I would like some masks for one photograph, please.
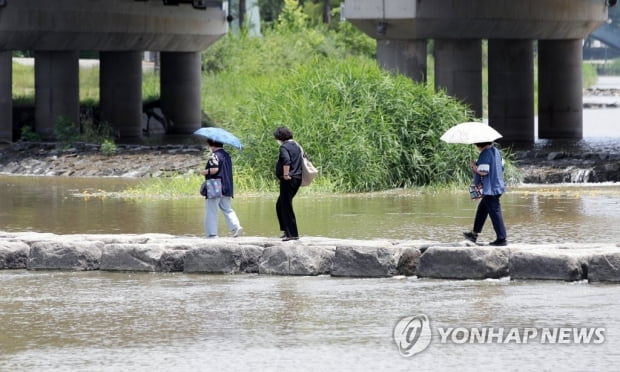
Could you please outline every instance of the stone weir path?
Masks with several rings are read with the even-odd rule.
[[[120,235],[92,234],[58,235],[50,233],[18,232],[0,232],[0,269],[55,270],[89,271],[182,272],[186,273],[227,274],[256,273],[262,275],[294,275],[301,276],[330,275],[336,277],[373,277],[416,276],[421,278],[464,279],[509,278],[513,280],[522,279],[603,282],[620,282],[620,244],[556,244],[534,245],[515,244],[504,247],[479,246],[467,241],[448,243],[418,240],[361,240],[303,237],[299,240],[284,242],[273,238],[251,237],[209,239],[161,234],[124,234]]]

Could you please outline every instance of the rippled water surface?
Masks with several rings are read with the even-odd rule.
[[[401,279],[338,279],[327,277],[275,277],[251,275],[225,276],[170,274],[34,272],[13,271],[0,273],[0,370],[39,371],[220,371],[275,370],[320,371],[331,370],[348,371],[533,370],[560,370],[564,371],[611,370],[620,359],[618,292],[617,286],[554,282],[467,281]],[[401,317],[417,314],[427,314],[433,328],[442,327],[604,327],[606,340],[604,344],[543,344],[536,342],[525,344],[443,344],[435,331],[429,349],[411,358],[400,357],[392,337],[393,326]]]
[[[335,370],[342,371],[547,370],[614,370],[612,366],[620,362],[620,293],[617,285],[526,281],[459,281],[406,278],[362,279],[319,277],[284,277],[249,275],[221,276],[153,273],[57,272],[6,271],[0,271],[0,371],[217,371],[278,370],[314,371]],[[169,201],[103,199],[77,197],[86,189],[121,189],[128,182],[122,180],[0,177],[0,221],[3,230],[66,233],[137,233],[158,232],[201,236],[203,204],[201,198]],[[464,192],[434,194],[390,193],[374,195],[312,197],[301,195],[295,202],[303,235],[345,238],[406,238],[457,241],[472,221],[475,205]],[[619,242],[617,228],[620,224],[620,187],[616,185],[579,186],[515,187],[502,198],[510,239],[515,242]],[[504,327],[533,328],[562,327],[604,327],[606,340],[602,345],[514,344],[442,344],[436,330],[429,349],[409,359],[400,356],[391,334],[400,317],[426,314],[434,327]],[[273,198],[238,197],[234,202],[248,235],[277,236]],[[492,239],[492,228],[488,225],[482,239]]]
[[[0,371],[460,371],[616,371],[620,362],[620,290],[618,285],[510,280],[461,281],[406,278],[368,279],[242,275],[228,276],[144,273],[75,272],[0,270]],[[21,177],[0,176],[0,231],[32,231],[60,233],[162,233],[201,236],[204,205],[199,197],[180,200],[132,200],[86,196],[101,191],[121,190],[137,180]],[[369,195],[309,196],[302,193],[294,202],[302,235],[365,239],[377,238],[428,239],[446,242],[461,240],[461,232],[471,227],[476,204],[463,192],[424,194],[396,192]],[[620,185],[541,185],[511,188],[501,201],[511,242],[620,242]],[[605,329],[604,344],[553,344],[536,342],[501,344],[441,343],[437,329],[461,327],[527,328],[596,327]],[[240,196],[233,201],[248,236],[278,236],[274,195],[263,197]],[[402,317],[423,314],[429,317],[434,334],[427,350],[410,358],[401,357],[392,336],[394,326]],[[586,137],[576,147],[602,150],[619,148],[618,112],[584,112],[584,118],[598,117],[583,129]],[[493,240],[491,225],[486,226],[481,240]],[[558,144],[540,142],[538,147],[552,147]],[[225,230],[221,216],[220,232]]]
[[[198,197],[178,200],[124,199],[109,197],[84,197],[101,189],[109,191],[119,190],[136,181],[116,179],[79,179],[64,177],[22,177],[0,176],[0,231],[35,231],[59,233],[164,233],[199,236],[203,234],[204,199]],[[301,235],[364,239],[381,238],[408,239],[427,239],[445,242],[461,240],[461,232],[471,228],[476,205],[464,190],[460,192],[444,192],[420,194],[404,191],[359,195],[334,195],[312,196],[302,193],[294,202]],[[620,235],[613,226],[620,226],[620,185],[581,185],[512,187],[501,199],[510,241],[535,243],[576,241],[581,242],[617,242]],[[234,199],[233,205],[244,227],[246,235],[272,237],[279,236],[275,208],[275,194],[263,197],[240,196]],[[489,222],[480,239],[495,239]],[[224,220],[220,215],[220,234],[226,235]]]

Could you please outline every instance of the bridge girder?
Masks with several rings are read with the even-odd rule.
[[[505,39],[580,39],[585,37],[607,20],[607,5],[605,0],[478,0],[474,1],[452,0],[421,0],[417,1],[399,0],[347,0],[345,4],[345,16],[347,20],[372,37],[380,39]]]
[[[175,7],[167,6],[161,1],[112,0],[108,1],[68,0],[42,1],[38,0],[7,1],[6,6],[0,8],[0,50],[47,50],[62,51],[85,50],[108,51],[125,51],[146,50],[184,52],[204,50],[227,32],[226,15],[222,7],[207,7],[200,9],[189,5]]]

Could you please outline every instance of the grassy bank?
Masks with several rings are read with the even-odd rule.
[[[34,104],[35,78],[34,67],[17,63],[12,63],[12,86],[13,102],[23,104]],[[99,101],[99,73],[100,71],[98,67],[81,67],[79,70],[79,85],[80,101],[81,105],[87,106],[98,105]],[[143,99],[146,100],[159,97],[159,76],[152,72],[144,72],[142,88]]]

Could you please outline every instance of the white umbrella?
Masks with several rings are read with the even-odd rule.
[[[448,143],[472,144],[477,143],[492,142],[497,139],[502,137],[502,135],[490,126],[486,124],[478,122],[464,122],[456,125],[452,127],[443,134],[440,139]]]

